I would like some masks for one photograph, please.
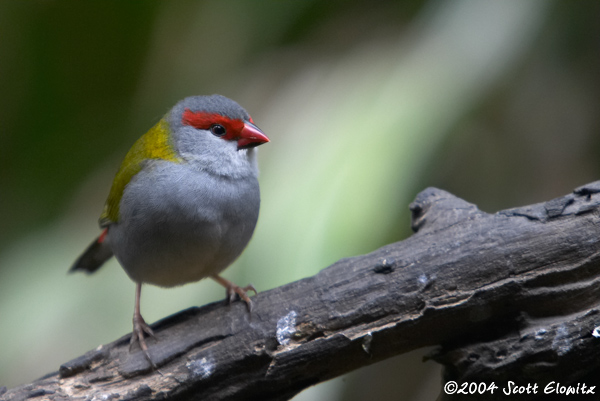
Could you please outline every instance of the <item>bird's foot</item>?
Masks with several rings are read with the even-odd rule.
[[[219,276],[213,276],[213,279],[222,285],[226,288],[226,298],[229,305],[234,300],[236,294],[245,302],[248,310],[248,312],[252,312],[252,308],[253,304],[250,298],[247,294],[249,291],[253,291],[256,296],[257,292],[254,286],[250,284],[244,287],[239,286],[230,281]]]
[[[238,286],[230,282],[230,285],[226,287],[226,292],[228,303],[229,305],[235,298],[236,294],[245,302],[249,313],[250,311],[251,313],[253,304],[250,298],[247,294],[248,291],[253,291],[256,296],[257,292],[254,286],[250,284],[244,287]]]
[[[148,351],[148,347],[146,343],[145,336],[146,334],[156,339],[153,331],[140,314],[134,314],[133,321],[133,330],[130,342],[130,348],[129,346],[130,353],[135,343],[139,344],[140,347],[146,358],[154,369],[158,369],[152,360]]]

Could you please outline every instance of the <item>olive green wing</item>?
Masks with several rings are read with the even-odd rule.
[[[145,134],[136,141],[125,157],[116,175],[99,221],[100,227],[105,227],[111,224],[119,222],[119,212],[120,204],[125,188],[134,176],[141,171],[144,161],[151,159],[160,159],[178,163],[182,162],[172,146],[169,124],[163,118]]]

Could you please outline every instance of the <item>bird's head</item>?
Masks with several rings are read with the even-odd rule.
[[[257,172],[254,147],[269,142],[269,138],[255,125],[250,116],[239,104],[221,95],[210,96],[196,96],[185,98],[175,105],[167,117],[170,128],[173,146],[178,155],[183,159],[196,165],[202,169],[224,175],[241,176],[251,171]]]
[[[253,148],[269,141],[268,137],[256,126],[247,112],[235,102],[221,95],[213,95],[209,96],[197,96],[185,98],[174,107],[171,116],[171,124],[182,129],[197,131],[196,135],[199,140],[201,135],[207,135],[231,143],[235,143],[237,150]]]

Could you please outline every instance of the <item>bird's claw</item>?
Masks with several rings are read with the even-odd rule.
[[[256,296],[257,290],[250,284],[244,287],[240,287],[228,280],[218,275],[213,275],[212,278],[217,282],[226,288],[226,300],[229,305],[235,298],[236,294],[245,302],[248,310],[251,314],[252,308],[252,302],[247,294],[248,291],[253,291]]]
[[[246,304],[249,313],[250,311],[251,313],[253,304],[250,298],[247,294],[248,291],[253,291],[256,296],[257,292],[254,286],[250,284],[244,287],[238,286],[231,282],[226,286],[226,293],[228,304],[235,300],[236,293]]]
[[[154,369],[157,369],[156,365],[155,365],[150,356],[145,338],[145,335],[148,335],[155,339],[156,339],[153,331],[150,327],[145,321],[141,315],[134,315],[133,322],[133,330],[130,342],[129,351],[131,352],[133,346],[137,343],[140,347],[146,358]]]

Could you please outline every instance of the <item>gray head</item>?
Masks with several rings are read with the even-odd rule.
[[[216,114],[233,119],[237,119],[245,121],[250,121],[250,116],[238,103],[228,98],[221,95],[213,94],[215,95],[203,96],[193,96],[185,98],[176,104],[171,111],[171,115],[176,114],[182,115],[185,109],[188,109],[195,113],[201,112],[208,114]],[[181,123],[181,118],[179,122]]]
[[[232,100],[220,95],[198,96],[185,98],[176,104],[167,115],[166,119],[170,126],[172,133],[173,144],[176,151],[183,159],[191,163],[196,167],[217,174],[229,176],[237,176],[246,175],[251,172],[256,175],[255,151],[254,147],[269,141],[267,137],[255,126],[249,115],[242,107]]]

